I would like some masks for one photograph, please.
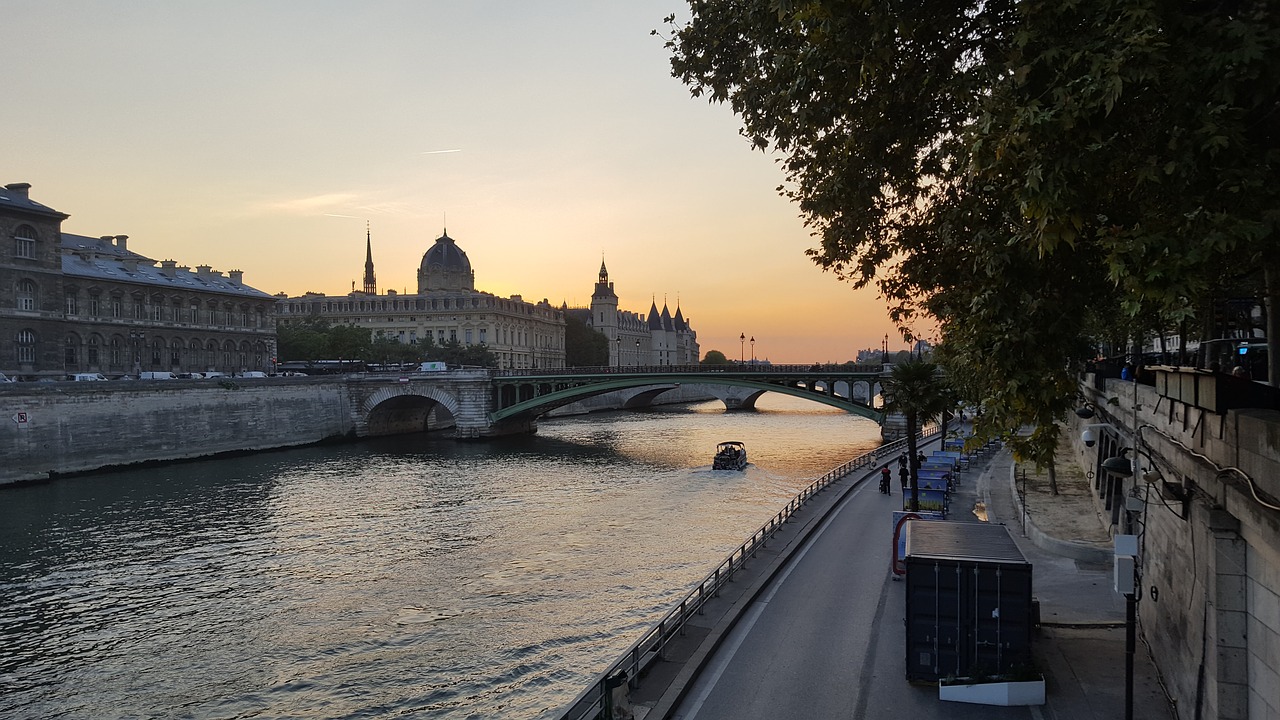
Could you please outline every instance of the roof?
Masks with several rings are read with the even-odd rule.
[[[155,261],[112,244],[102,239],[63,233],[61,242],[63,250],[61,271],[69,277],[133,283],[160,288],[212,292],[256,299],[275,300],[272,295],[243,284],[234,282],[226,275],[212,270],[202,274],[176,265],[170,270],[155,266]]]
[[[435,240],[435,244],[424,254],[420,267],[425,270],[429,265],[438,265],[447,270],[460,270],[471,273],[471,265],[464,250],[458,247],[455,240],[445,233]]]
[[[30,185],[23,183],[14,183],[0,188],[0,210],[8,209],[62,219],[69,217],[69,216],[30,199],[27,195]]]

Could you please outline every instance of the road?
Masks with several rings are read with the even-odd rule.
[[[939,702],[936,685],[911,685],[905,680],[904,582],[889,580],[891,512],[901,500],[896,486],[892,497],[878,493],[874,482],[864,482],[847,495],[764,593],[751,606],[697,678],[672,717],[684,720],[742,720],[754,718],[951,718],[958,719],[1041,718],[1040,708],[1009,708]],[[955,507],[953,519],[969,516],[968,508]]]

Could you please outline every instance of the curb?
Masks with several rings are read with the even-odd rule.
[[[1114,555],[1113,549],[1077,541],[1060,539],[1046,534],[1035,524],[1033,515],[1027,512],[1017,490],[1016,474],[1017,462],[1010,464],[1008,489],[1015,509],[1024,520],[1027,537],[1038,547],[1048,552],[1083,562],[1110,564]]]

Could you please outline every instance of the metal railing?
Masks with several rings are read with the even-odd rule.
[[[805,488],[738,547],[694,588],[664,617],[629,648],[571,703],[560,716],[560,720],[581,720],[598,717],[605,709],[609,692],[624,680],[631,689],[638,687],[640,673],[656,660],[663,659],[666,648],[674,639],[684,634],[684,626],[692,617],[701,613],[704,605],[718,595],[720,591],[761,547],[814,496],[835,482],[858,470],[873,467],[883,458],[893,458],[907,447],[907,438],[901,438],[845,463],[823,475]],[[939,426],[932,424],[924,427],[918,437],[922,440],[939,432]]]

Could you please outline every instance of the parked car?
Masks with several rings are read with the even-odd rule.
[[[266,372],[256,371],[246,371],[238,374],[237,377],[242,378],[266,378],[267,376]]]
[[[179,373],[177,376],[178,379],[204,379],[204,374],[197,372],[191,373]]]
[[[156,371],[152,372],[142,372],[140,376],[140,380],[172,380],[176,378],[173,373],[168,371]]]
[[[68,377],[73,381],[107,381],[106,377],[100,373],[76,373]]]
[[[202,374],[205,379],[209,379],[224,378],[228,376],[226,374],[218,371],[209,371]]]
[[[11,383],[16,382],[16,380],[8,377],[4,374],[0,372],[0,383]]]

